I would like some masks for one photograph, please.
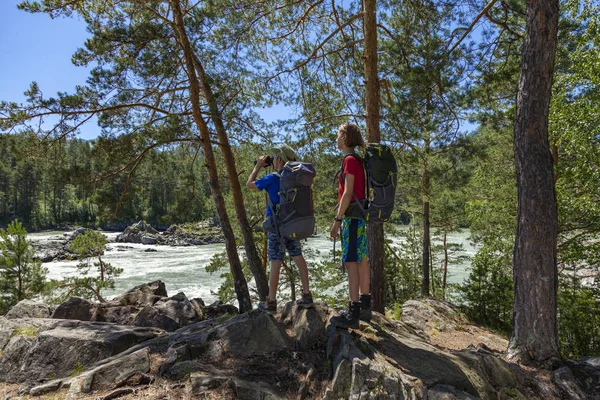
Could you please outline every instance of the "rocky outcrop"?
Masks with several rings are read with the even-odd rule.
[[[43,303],[32,300],[26,299],[21,301],[11,308],[5,317],[9,319],[26,318],[49,318],[53,311],[52,307]]]
[[[455,331],[457,325],[461,325],[466,322],[465,318],[461,316],[456,307],[447,302],[433,299],[425,299],[423,300],[410,300],[404,303],[402,307],[402,321],[419,333],[428,336],[436,332]]]
[[[156,244],[158,244],[162,242],[159,232],[153,228],[150,224],[148,224],[144,221],[140,221],[128,227],[120,234],[116,238],[116,242],[127,243]]]
[[[189,300],[184,293],[179,293],[169,298],[164,284],[161,280],[139,285],[106,303],[95,303],[79,297],[71,297],[57,307],[51,317],[57,319],[71,319],[83,321],[105,322],[123,325],[131,325],[143,327],[154,327],[171,332],[188,325],[210,318],[216,318],[226,314],[237,314],[238,309],[234,306],[217,302],[205,307],[202,299]]]
[[[215,225],[213,221],[203,221],[203,222],[192,224],[187,224],[182,226],[178,225],[173,225],[163,232],[164,243],[170,245],[177,246],[200,245],[219,243],[224,243],[224,237],[221,229]]]
[[[0,317],[0,374],[5,382],[18,382],[46,380],[51,377],[63,377],[83,371],[95,363],[121,352],[135,345],[160,335],[163,331],[152,328],[143,328],[70,320],[61,320],[30,318],[11,320]]]
[[[224,242],[224,237],[221,230],[210,221],[206,221],[194,224],[178,225],[172,225],[168,229],[161,233],[148,224],[144,221],[140,221],[124,229],[126,230],[115,238],[117,242],[179,246],[203,245]]]
[[[370,322],[361,322],[358,329],[342,330],[329,323],[334,310],[317,301],[312,309],[299,309],[291,302],[281,308],[278,315],[272,316],[257,310],[240,315],[226,315],[196,322],[193,310],[204,305],[200,299],[189,300],[181,293],[168,298],[160,281],[136,288],[120,296],[115,309],[136,308],[138,314],[168,319],[174,324],[188,324],[169,333],[153,328],[143,328],[105,323],[33,318],[0,319],[0,378],[13,382],[30,382],[22,387],[23,392],[35,395],[61,390],[65,397],[75,399],[92,391],[110,391],[103,398],[134,392],[130,385],[148,384],[155,377],[186,386],[185,391],[189,396],[249,399],[272,399],[289,398],[291,393],[299,399],[489,399],[497,400],[542,398],[547,399],[593,399],[600,390],[600,360],[592,357],[569,362],[555,371],[538,371],[506,362],[504,353],[477,342],[480,336],[472,336],[470,345],[457,349],[433,344],[429,338],[445,332],[466,332],[467,321],[449,304],[432,300],[406,303],[407,321],[393,321],[375,312]],[[504,343],[502,338],[496,337],[497,343]]]

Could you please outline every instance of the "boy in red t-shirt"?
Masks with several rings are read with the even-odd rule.
[[[362,161],[355,155],[355,146],[363,147],[364,143],[359,127],[352,123],[346,123],[339,126],[337,138],[337,147],[344,154],[344,158],[339,176],[338,199],[337,212],[330,233],[332,238],[339,236],[341,226],[342,256],[342,261],[348,273],[349,289],[349,302],[348,309],[341,312],[339,316],[333,317],[330,322],[341,328],[359,328],[359,319],[370,320],[371,316],[370,271],[368,256],[368,246],[365,221],[356,202],[365,198],[365,187],[366,183],[364,167]]]

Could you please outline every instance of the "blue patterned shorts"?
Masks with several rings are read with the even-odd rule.
[[[285,250],[287,249],[289,256],[293,258],[294,257],[302,255],[302,250],[300,241],[286,238],[282,239],[285,241],[285,246],[281,246],[281,238],[274,232],[268,232],[268,257],[269,261],[283,261],[285,254]]]
[[[368,258],[368,241],[366,231],[365,219],[358,219],[344,218],[342,226],[342,262],[361,262],[364,256]]]

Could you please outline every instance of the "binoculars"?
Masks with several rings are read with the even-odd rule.
[[[272,156],[267,156],[265,159],[266,166],[271,166],[273,162],[274,157]],[[256,165],[258,160],[255,160],[254,163],[254,165]]]

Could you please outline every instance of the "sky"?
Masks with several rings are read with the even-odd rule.
[[[85,41],[88,36],[85,23],[77,17],[52,19],[46,14],[31,14],[17,9],[18,0],[0,0],[0,100],[21,102],[25,100],[24,91],[28,89],[32,81],[36,81],[45,97],[55,96],[58,91],[73,92],[76,85],[84,85],[89,72],[86,68],[74,66],[71,62],[71,56]],[[86,139],[95,138],[101,131],[95,123],[87,123],[81,130],[80,137]]]

